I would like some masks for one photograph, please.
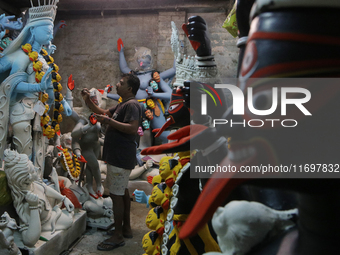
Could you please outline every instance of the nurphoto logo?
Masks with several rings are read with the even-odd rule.
[[[305,104],[310,101],[311,97],[310,91],[304,88],[296,87],[271,87],[271,96],[270,101],[272,102],[269,109],[256,109],[254,105],[253,87],[247,87],[247,107],[252,114],[259,116],[267,116],[273,114],[277,109],[280,104],[280,116],[287,116],[287,105],[293,105],[299,109],[305,116],[311,116],[311,114],[304,105]],[[245,115],[245,97],[243,91],[235,85],[225,84],[215,84],[213,88],[208,85],[210,90],[216,95],[214,96],[212,93],[205,89],[201,88],[206,94],[201,95],[201,115],[207,115],[207,94],[212,98],[216,107],[217,105],[215,98],[215,96],[219,99],[222,106],[222,103],[220,97],[214,88],[223,89],[228,89],[232,96],[233,101],[232,114],[235,115]],[[252,127],[262,127],[266,122],[270,122],[272,127],[274,127],[276,122],[280,122],[282,127],[295,127],[299,123],[294,119],[266,119],[261,118],[257,119],[252,119],[244,120],[241,122],[236,122],[231,119],[213,119],[213,126],[229,123],[230,126],[240,125]],[[302,95],[298,98],[289,98],[287,94],[292,93]]]

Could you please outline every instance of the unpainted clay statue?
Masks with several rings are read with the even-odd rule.
[[[86,188],[87,187],[81,187],[77,185],[73,184],[72,185],[68,187],[75,194],[79,201],[82,205],[83,209],[86,210],[87,214],[88,217],[96,219],[102,217],[106,217],[110,219],[113,215],[112,206],[112,201],[110,197],[103,198],[103,197],[96,199],[91,196]]]
[[[101,149],[100,138],[99,138],[101,127],[100,123],[96,121],[93,117],[93,113],[84,102],[82,108],[74,108],[79,114],[74,111],[73,117],[76,113],[77,117],[77,123],[73,130],[71,134],[72,138],[72,147],[74,154],[76,154],[78,158],[84,157],[87,162],[85,170],[86,177],[87,189],[92,197],[97,198],[102,196],[104,192],[104,188],[101,184],[101,177],[99,164],[98,159],[100,155]],[[90,96],[91,100],[104,109],[106,106],[106,91],[103,96],[98,90],[94,88],[90,90]],[[96,184],[96,190],[93,189],[93,179]]]
[[[3,255],[20,255],[22,254],[15,243],[14,244],[14,239],[13,235],[14,231],[18,229],[15,219],[11,218],[7,212],[6,212],[1,216],[0,223],[0,254]]]
[[[217,236],[218,243],[221,249],[222,253],[213,252],[205,253],[207,255],[215,255],[219,254],[232,255],[244,255],[253,247],[269,237],[284,231],[295,225],[291,220],[298,213],[297,209],[282,211],[275,210],[262,204],[257,202],[239,201],[232,201],[224,207],[219,207],[215,213],[212,220],[212,224]]]
[[[72,139],[71,132],[67,132],[69,133],[63,133],[60,137],[60,145],[64,148],[68,148],[66,149],[72,150]]]
[[[68,151],[72,151],[72,141],[71,132],[67,132],[69,133],[64,133],[57,137],[57,139],[55,143],[55,145],[51,145],[47,147],[47,153],[46,162],[52,162],[53,165],[56,169],[58,176],[67,176],[69,173],[66,167],[63,153],[61,150],[61,148],[65,149],[65,147]],[[48,168],[51,168],[48,166],[49,165],[45,166],[45,172],[48,172]]]
[[[38,166],[43,169],[44,164],[45,138],[42,132],[51,139],[57,131],[57,121],[52,122],[47,114],[53,103],[58,113],[65,111],[66,115],[71,115],[72,111],[68,104],[63,98],[59,92],[55,92],[52,83],[59,83],[61,78],[58,72],[59,68],[54,62],[53,58],[49,56],[47,52],[43,50],[43,45],[49,46],[53,36],[53,23],[56,13],[56,5],[57,1],[52,4],[29,8],[29,18],[25,26],[15,40],[4,50],[0,59],[0,72],[1,76],[0,95],[3,99],[0,108],[0,112],[4,117],[0,119],[0,129],[8,131],[8,121],[12,125],[13,133],[13,143],[17,151],[25,154]],[[7,132],[1,132],[0,139],[0,157],[2,157],[3,152],[6,147]],[[32,120],[34,120],[33,129],[33,140],[32,137]],[[39,96],[39,92],[45,92],[44,96]],[[44,114],[42,118],[35,113]]]
[[[29,247],[34,246],[39,239],[41,232],[48,231],[53,233],[58,230],[64,230],[69,228],[73,223],[73,213],[74,207],[72,203],[67,197],[63,196],[55,190],[42,182],[37,173],[37,169],[29,159],[27,155],[6,149],[4,153],[5,167],[5,171],[13,200],[13,204],[20,219],[20,230],[22,234],[23,243]],[[54,206],[53,209],[48,199],[54,199],[63,202],[67,210],[61,210],[58,205]]]

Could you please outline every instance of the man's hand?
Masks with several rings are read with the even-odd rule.
[[[85,88],[81,91],[81,95],[84,101],[89,100],[90,100],[90,91],[86,88]]]
[[[106,115],[98,114],[94,114],[95,117],[100,123],[107,124],[109,123],[111,118]]]

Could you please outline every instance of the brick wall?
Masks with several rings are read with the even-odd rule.
[[[174,59],[170,44],[171,30],[171,21],[175,22],[184,45],[184,53],[194,55],[193,51],[180,26],[192,15],[201,15],[207,22],[211,37],[212,49],[219,70],[219,74],[223,77],[236,77],[238,51],[235,40],[225,29],[221,27],[225,19],[225,13],[187,13],[183,11],[177,12],[165,12],[140,14],[108,15],[91,15],[63,17],[68,25],[59,31],[54,40],[57,50],[53,57],[60,68],[60,73],[63,78],[62,83],[65,93],[68,75],[72,74],[77,88],[103,88],[108,84],[114,84],[119,80],[120,72],[118,63],[119,57],[117,49],[117,38],[122,38],[125,48],[125,56],[130,67],[134,68],[135,64],[134,56],[136,47],[146,47],[152,49],[153,60],[155,69],[162,71],[172,67]],[[74,106],[81,106],[81,99],[79,90],[73,90]],[[65,118],[62,127],[65,132],[71,129],[72,124]],[[112,100],[110,106],[116,104]]]

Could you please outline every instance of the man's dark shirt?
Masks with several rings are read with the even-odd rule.
[[[103,151],[103,160],[109,164],[118,167],[126,169],[134,169],[136,162],[136,142],[135,142],[137,133],[135,134],[127,134],[119,131],[114,128],[109,126],[106,132]],[[136,99],[131,99],[117,105],[109,110],[114,120],[124,123],[128,123],[134,120],[138,120],[139,124],[141,119],[142,113],[141,107]]]

